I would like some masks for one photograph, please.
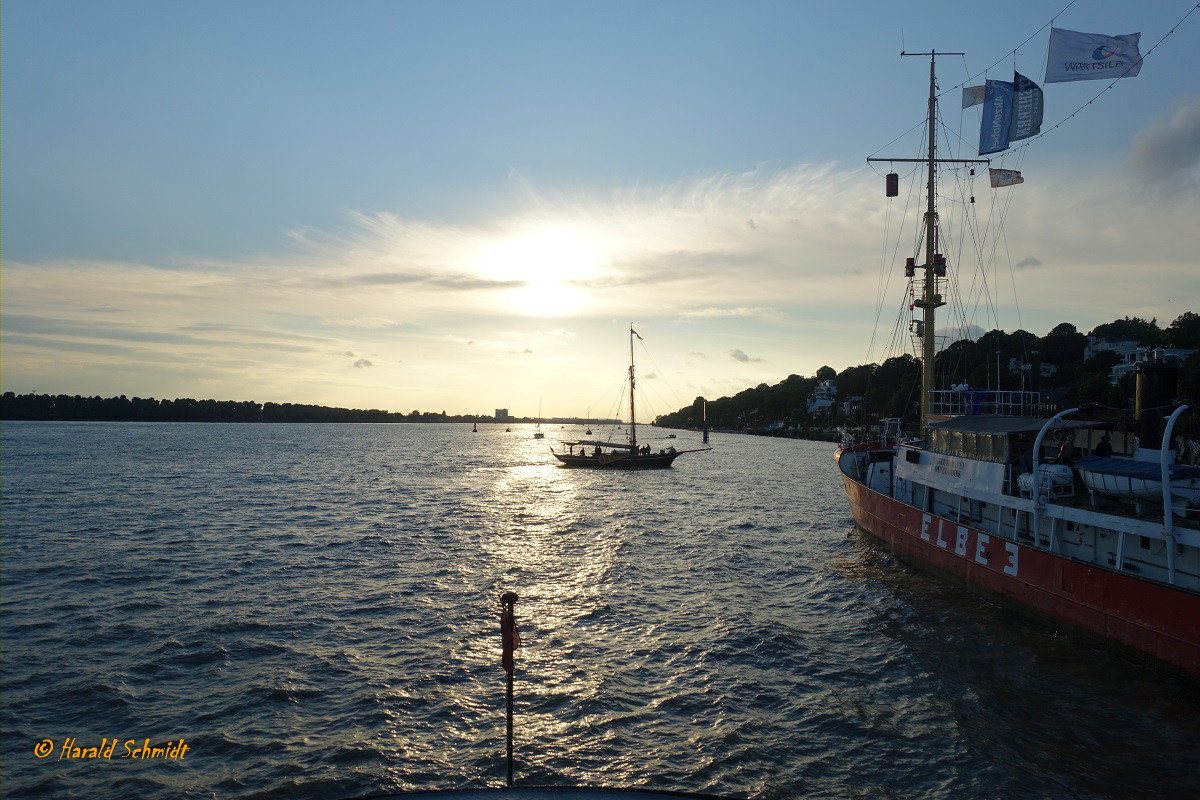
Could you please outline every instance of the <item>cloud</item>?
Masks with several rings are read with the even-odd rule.
[[[352,365],[356,368],[369,368],[374,366],[370,360],[364,358],[356,360]]]
[[[767,307],[707,307],[682,311],[681,315],[686,318],[713,318],[728,317],[759,318],[768,319],[778,317],[778,313],[775,309]]]
[[[881,361],[909,345],[904,325],[884,344],[903,292],[901,267],[912,231],[895,224],[870,170],[801,166],[725,174],[667,185],[538,193],[531,188],[487,218],[422,220],[390,214],[351,214],[338,230],[296,232],[286,251],[239,260],[181,259],[169,267],[121,262],[4,263],[5,382],[16,390],[52,386],[68,392],[164,394],[229,396],[362,407],[418,406],[474,413],[477,405],[535,409],[539,395],[568,414],[592,407],[626,367],[628,319],[646,337],[657,375],[687,374],[686,382],[712,396],[818,369]],[[1128,202],[1092,202],[1111,195],[1114,176],[1048,164],[999,203],[980,190],[971,212],[1006,244],[986,251],[986,271],[969,264],[972,248],[947,247],[963,305],[962,325],[1043,333],[1065,320],[1084,330],[1125,315],[1174,319],[1200,291],[1191,226],[1200,213],[1198,202],[1149,192]],[[1125,275],[1132,264],[1146,286],[1171,287],[1171,292],[1120,293],[1095,276]],[[1187,142],[1192,117],[1180,114],[1149,131],[1164,141]],[[948,231],[961,230],[953,203],[940,210]],[[533,255],[543,272],[518,272],[531,266],[497,256]],[[343,369],[369,352],[372,368]],[[902,244],[880,246],[889,229]],[[1028,255],[1012,264],[1008,244]],[[1027,268],[1037,268],[1038,286],[1029,287]]]
[[[743,351],[739,349],[734,349],[729,352],[731,358],[736,361],[744,363],[757,362],[761,362],[765,359],[751,357]]]
[[[1192,98],[1167,119],[1158,119],[1147,129],[1134,137],[1131,148],[1131,164],[1137,177],[1144,183],[1161,186],[1169,193],[1184,191],[1200,193],[1200,98]]]

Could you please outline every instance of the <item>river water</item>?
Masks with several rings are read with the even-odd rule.
[[[3,785],[7,797],[172,798],[342,798],[413,789],[496,786],[504,783],[504,673],[499,663],[498,595],[514,590],[523,645],[516,656],[516,782],[639,786],[761,798],[1104,798],[1200,796],[1200,690],[1085,640],[1073,639],[899,565],[853,528],[827,443],[717,435],[712,452],[684,454],[672,470],[628,472],[566,470],[555,465],[547,446],[581,431],[553,426],[542,442],[526,427],[443,425],[242,425],[11,422],[3,425]],[[650,445],[698,446],[692,433]]]

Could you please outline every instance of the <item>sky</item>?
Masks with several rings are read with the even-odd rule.
[[[980,109],[961,110],[961,87],[1020,73],[1042,83],[1050,26],[1113,35],[1140,32],[1144,66],[1136,78],[1046,84],[1043,134],[994,157],[990,166],[1022,170],[1025,184],[992,190],[982,164],[973,182],[962,173],[940,202],[950,266],[962,274],[955,330],[1025,329],[1039,336],[1065,321],[1084,331],[1129,315],[1169,322],[1200,307],[1200,13],[1189,0],[1007,2],[1001,14],[961,0],[805,3],[788,0],[607,0],[603,3],[439,0],[180,0],[7,0],[0,9],[3,53],[1,382],[5,392],[310,403],[343,407],[527,416],[615,416],[635,326],[640,390],[650,415],[819,370],[881,361],[905,349],[903,258],[915,254],[913,193],[885,199],[882,176],[892,168],[914,187],[912,165],[868,163],[866,158],[920,155],[930,60],[899,53],[963,53],[937,57],[941,156],[976,159]]]

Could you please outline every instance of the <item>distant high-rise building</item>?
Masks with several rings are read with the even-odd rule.
[[[498,421],[506,421],[510,419],[509,411],[505,408],[499,408],[495,410],[495,419]]]

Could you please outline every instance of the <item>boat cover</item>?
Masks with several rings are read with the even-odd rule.
[[[1092,456],[1087,456],[1078,460],[1075,464],[1078,470],[1156,482],[1161,482],[1161,467],[1159,463],[1129,458]],[[1193,479],[1200,479],[1200,467],[1174,464],[1168,466],[1168,475],[1171,482]]]

